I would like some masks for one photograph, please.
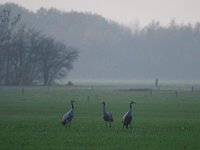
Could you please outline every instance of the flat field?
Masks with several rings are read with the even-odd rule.
[[[107,150],[126,150],[130,149],[143,150],[200,150],[200,91],[187,91],[181,90],[176,92],[172,90],[155,90],[151,91],[145,90],[122,90],[101,88],[89,88],[47,87],[0,87],[0,149],[3,150],[56,150]],[[128,109],[129,103],[133,97],[136,103],[133,107],[133,115],[132,130],[122,129],[121,118]],[[75,99],[75,115],[70,128],[63,127],[60,123],[63,114],[71,108],[69,103],[71,99]],[[102,100],[106,101],[106,110],[112,112],[114,117],[114,121],[111,129],[106,126],[102,118]]]

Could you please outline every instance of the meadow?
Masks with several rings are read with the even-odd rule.
[[[117,90],[117,88],[97,88],[77,87],[73,88],[67,87],[0,87],[0,150],[20,150],[24,149],[29,150],[88,150],[126,150],[130,149],[143,150],[199,150],[200,148],[200,91],[180,90],[178,92],[173,90],[155,90],[150,91],[146,90]],[[128,111],[129,102],[134,98],[136,103],[133,107],[133,115],[132,130],[123,129],[121,121],[123,114]],[[63,127],[60,123],[63,114],[70,109],[70,100],[75,99],[75,115],[70,128]],[[106,126],[102,118],[102,100],[106,101],[106,110],[113,112],[114,121],[111,129]]]

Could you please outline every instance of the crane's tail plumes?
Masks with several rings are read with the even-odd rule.
[[[112,113],[110,113],[110,122],[113,122],[114,121]]]

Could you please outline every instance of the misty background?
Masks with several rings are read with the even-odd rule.
[[[90,13],[82,13],[74,11],[66,12],[55,9],[48,9],[42,8],[35,12],[34,12],[15,4],[8,4],[13,14],[21,14],[21,25],[26,24],[28,27],[37,29],[43,33],[60,41],[79,50],[79,58],[74,62],[72,70],[67,75],[67,79],[98,79],[141,80],[158,79],[175,80],[179,79],[184,80],[200,80],[200,23],[192,24],[177,24],[175,19],[172,18],[168,26],[162,26],[159,21],[153,20],[146,26],[141,28],[136,25],[132,29],[111,20],[108,20],[99,15]],[[0,5],[0,9],[4,9],[5,5]]]

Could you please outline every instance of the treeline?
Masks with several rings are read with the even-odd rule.
[[[168,26],[163,26],[157,21],[153,21],[148,25],[131,33],[130,29],[108,20],[97,15],[72,12],[64,12],[53,9],[42,9],[42,8],[35,13],[35,19],[43,23],[37,25],[37,28],[65,42],[75,46],[81,50],[81,56],[74,70],[69,74],[74,78],[99,79],[153,79],[157,78],[168,79],[199,79],[200,75],[199,65],[200,49],[200,23],[192,24],[186,23],[178,24],[175,19],[170,20]],[[49,22],[49,28],[45,28]]]
[[[137,66],[140,67],[135,75],[140,76],[140,74],[145,77],[159,77],[167,79],[199,79],[200,75],[199,65],[200,63],[199,59],[200,55],[200,23],[193,24],[185,24],[179,25],[176,21],[172,19],[168,26],[161,26],[158,21],[152,21],[149,25],[145,27],[141,30],[139,30],[133,34],[133,40],[130,44],[136,55],[136,57],[133,57],[135,64],[144,64]]]
[[[77,59],[78,55],[78,51],[72,47],[68,47],[62,43],[57,41],[50,37],[45,36],[40,32],[34,29],[30,29],[25,25],[17,27],[21,19],[21,15],[19,14],[15,16],[11,15],[11,10],[7,9],[4,10],[0,10],[0,85],[29,85],[36,84],[51,85],[56,79],[60,79],[66,76],[68,72],[72,67],[73,62]]]

